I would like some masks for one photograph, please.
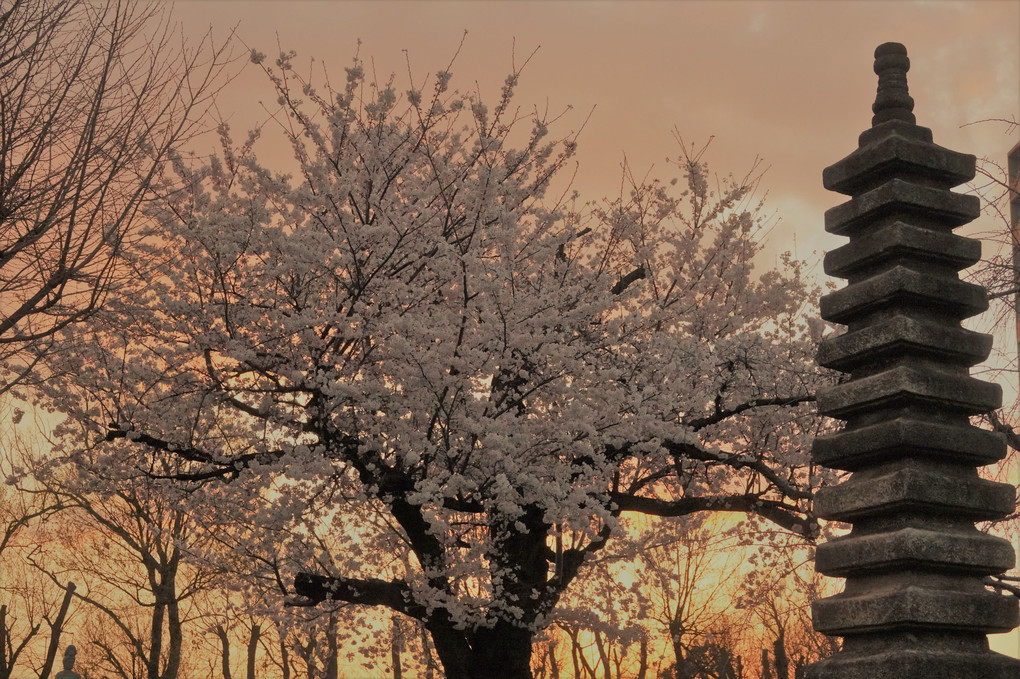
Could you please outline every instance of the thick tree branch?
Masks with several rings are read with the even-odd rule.
[[[812,491],[799,488],[772,468],[762,460],[756,457],[709,449],[689,442],[665,441],[662,446],[675,456],[706,462],[714,462],[726,465],[734,469],[750,469],[767,480],[786,496],[795,500],[807,500],[812,498]]]
[[[672,500],[639,496],[615,492],[611,497],[619,511],[639,513],[652,516],[667,517],[680,517],[703,511],[753,513],[769,520],[784,528],[809,538],[817,537],[818,527],[815,517],[797,507],[774,500],[765,499],[756,494],[738,495],[723,495],[696,497],[688,497]]]
[[[423,621],[426,615],[425,607],[413,603],[411,591],[408,585],[401,580],[387,581],[373,578],[363,579],[328,576],[305,572],[300,572],[295,575],[294,588],[296,593],[314,603],[320,603],[326,601],[340,601],[353,604],[371,606],[386,606],[392,610]]]
[[[786,407],[815,402],[816,398],[811,394],[801,394],[801,395],[773,398],[752,399],[732,407],[724,409],[718,407],[712,415],[683,422],[688,426],[697,431],[709,426],[717,424],[729,418],[755,408],[774,406],[782,406]]]
[[[153,450],[168,453],[185,460],[209,465],[214,468],[196,472],[183,472],[166,475],[150,474],[155,478],[169,478],[177,480],[198,481],[220,478],[234,478],[240,471],[253,465],[278,459],[284,455],[286,451],[278,450],[244,454],[224,459],[195,447],[177,445],[144,433],[122,428],[111,422],[105,438],[107,442],[122,439],[144,445]]]
[[[611,289],[611,293],[614,295],[618,295],[622,293],[633,283],[646,277],[646,273],[644,267],[638,267],[620,279]]]

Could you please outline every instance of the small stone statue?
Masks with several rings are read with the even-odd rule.
[[[54,679],[81,679],[81,675],[73,671],[73,667],[75,662],[76,652],[75,646],[70,645],[66,648],[63,660],[63,669],[55,675]]]

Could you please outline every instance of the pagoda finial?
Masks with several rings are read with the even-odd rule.
[[[874,71],[879,77],[876,99],[872,107],[874,114],[872,121],[872,127],[892,119],[915,125],[916,119],[912,112],[914,101],[909,95],[906,75],[910,64],[905,46],[899,43],[889,42],[877,47],[875,51]]]

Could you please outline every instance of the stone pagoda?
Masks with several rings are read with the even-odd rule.
[[[825,213],[825,229],[850,241],[825,256],[825,273],[847,280],[847,286],[821,298],[821,317],[846,326],[847,332],[824,341],[818,354],[820,364],[847,374],[840,384],[818,395],[819,412],[846,422],[839,432],[817,439],[812,452],[818,465],[853,472],[846,481],[818,492],[815,507],[821,518],[853,524],[850,533],[819,546],[815,562],[819,573],[847,579],[844,592],[813,604],[814,628],[844,638],[841,652],[808,668],[808,679],[1020,679],[1020,661],[989,651],[986,634],[1009,631],[1018,625],[1018,601],[985,588],[983,578],[1009,570],[1015,563],[1010,542],[978,531],[975,522],[1001,518],[1014,511],[1014,487],[980,478],[976,468],[1001,460],[1006,452],[1003,437],[972,425],[969,418],[996,408],[1001,404],[1001,388],[970,376],[969,369],[989,356],[991,337],[962,328],[960,322],[988,308],[984,289],[959,279],[958,272],[980,260],[980,242],[951,233],[979,215],[979,198],[949,191],[975,176],[975,158],[933,144],[931,131],[916,124],[906,78],[909,62],[904,46],[886,42],[874,52],[878,86],[871,128],[860,134],[858,149],[823,172],[824,187],[851,197]]]

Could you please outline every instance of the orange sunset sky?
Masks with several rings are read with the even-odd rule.
[[[821,170],[854,150],[858,133],[869,126],[877,76],[872,71],[873,49],[886,40],[905,43],[912,62],[909,81],[919,124],[933,128],[936,142],[955,150],[1002,160],[1016,141],[1002,124],[963,125],[990,118],[1020,118],[1020,3],[1015,0],[974,1],[868,0],[832,1],[615,1],[441,2],[227,1],[179,0],[175,13],[189,36],[198,37],[211,27],[219,39],[235,26],[242,45],[274,56],[280,48],[298,51],[297,64],[323,63],[334,79],[341,78],[361,40],[361,57],[372,58],[381,81],[395,72],[399,91],[406,90],[408,59],[416,82],[446,67],[466,31],[466,41],[453,69],[453,86],[495,97],[515,58],[518,64],[537,49],[521,80],[516,103],[557,112],[573,107],[552,131],[570,132],[591,116],[580,138],[576,186],[587,199],[618,193],[624,153],[635,172],[670,173],[664,160],[677,154],[672,129],[697,146],[714,137],[708,159],[715,171],[743,175],[758,155],[769,169],[764,181],[769,205],[781,220],[773,236],[773,247],[810,261],[840,243],[822,232],[822,212],[842,200],[821,187]],[[220,110],[238,136],[267,117],[275,98],[262,73],[249,65],[221,97]]]
[[[758,156],[769,169],[763,181],[768,207],[779,218],[768,252],[791,250],[820,273],[821,254],[843,242],[823,233],[823,211],[845,199],[822,188],[821,171],[856,148],[858,133],[869,127],[876,83],[872,67],[874,48],[887,40],[905,44],[912,62],[908,78],[919,124],[932,128],[936,144],[1004,163],[1006,153],[1020,138],[1001,123],[976,123],[989,118],[1020,120],[1020,1],[853,0],[849,1],[573,1],[340,2],[178,0],[174,13],[192,40],[211,30],[221,40],[236,26],[239,55],[253,48],[273,58],[280,48],[299,52],[295,63],[306,70],[312,57],[340,82],[361,40],[360,54],[382,82],[395,72],[398,92],[408,90],[408,61],[416,83],[446,67],[467,30],[463,48],[453,67],[453,88],[479,91],[492,102],[512,67],[537,50],[523,74],[515,101],[527,112],[534,106],[556,113],[572,107],[550,131],[564,135],[585,125],[580,137],[575,187],[588,200],[619,193],[623,155],[638,176],[648,171],[673,176],[665,158],[678,155],[673,130],[698,147],[714,136],[707,159],[717,173],[743,175]],[[220,96],[219,110],[240,140],[251,126],[266,120],[275,108],[275,95],[261,71],[249,64]],[[995,640],[997,650],[1016,654],[1020,641],[1015,634]],[[265,154],[282,153],[280,170],[286,169],[286,146],[266,141],[260,147]],[[972,227],[972,234],[995,228],[995,221],[985,217]]]

